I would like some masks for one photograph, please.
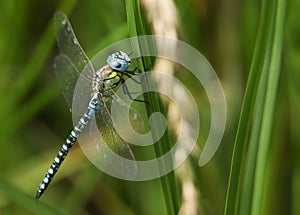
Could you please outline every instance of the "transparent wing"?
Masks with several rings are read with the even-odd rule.
[[[93,135],[96,139],[97,146],[96,147],[98,152],[102,155],[107,155],[103,156],[109,165],[117,172],[122,176],[131,175],[136,175],[137,171],[137,166],[135,162],[135,158],[133,153],[128,143],[122,139],[116,131],[114,127],[113,122],[109,113],[106,107],[96,113],[96,126],[98,130],[100,135]],[[123,158],[130,160],[131,161],[124,160]],[[122,157],[117,157],[116,154],[120,156]]]
[[[61,54],[55,59],[56,66],[55,71],[57,78],[61,86],[63,94],[69,107],[72,108],[72,99],[75,86],[77,81],[80,76],[88,82],[91,82],[94,73],[94,69],[90,61],[85,53],[81,47],[75,35],[71,25],[68,19],[61,11],[57,11],[54,16],[54,20],[57,43]],[[66,66],[63,65],[64,61],[68,65]],[[80,73],[85,70],[84,75]],[[71,69],[70,64],[72,65],[73,69]]]
[[[77,81],[80,74],[76,69],[72,62],[70,60],[66,55],[62,54],[59,54],[54,60],[54,68],[56,76],[63,91],[63,95],[67,104],[68,104],[70,110],[71,110],[72,104],[72,100],[76,82]]]
[[[134,156],[127,142],[126,142],[122,139],[121,138],[116,131],[113,125],[113,123],[109,113],[107,111],[105,107],[102,111],[99,111],[96,115],[97,126],[100,132],[101,136],[107,145],[116,153],[128,159],[134,160]]]
[[[115,93],[113,93],[113,98],[112,103],[113,103],[119,107],[116,112],[115,110],[114,113],[114,120],[118,120],[113,122],[123,126],[117,128],[123,133],[127,133],[126,130],[128,130],[128,126],[132,127],[134,130],[140,133],[144,133],[145,131],[145,124],[140,114],[136,109],[132,107],[127,103],[129,101],[125,101],[121,98]],[[107,104],[108,109],[111,110],[111,104]],[[127,98],[126,100],[129,100],[129,97],[126,95],[123,96]],[[133,141],[129,138],[128,142],[132,142]]]

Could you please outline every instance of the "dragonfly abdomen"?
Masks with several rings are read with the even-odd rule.
[[[35,198],[39,199],[50,183],[67,155],[70,150],[78,138],[80,134],[95,114],[101,107],[101,104],[99,104],[98,99],[98,95],[99,94],[95,93],[89,103],[87,110],[84,114],[80,119],[78,123],[74,126],[74,128],[70,133],[70,134],[54,159],[53,163],[52,163],[42,181],[37,191]]]

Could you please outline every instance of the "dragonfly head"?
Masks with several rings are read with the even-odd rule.
[[[112,69],[117,70],[115,71],[125,72],[128,68],[131,62],[131,61],[128,55],[125,53],[121,51],[118,51],[114,53],[110,55],[109,55],[106,61]]]

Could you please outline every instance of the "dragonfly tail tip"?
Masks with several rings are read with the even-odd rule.
[[[38,190],[35,196],[35,200],[38,201],[40,198],[42,194],[39,190]]]

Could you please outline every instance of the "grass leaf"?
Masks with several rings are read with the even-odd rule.
[[[126,3],[127,19],[129,30],[130,37],[144,35],[149,35],[152,33],[150,29],[150,25],[145,21],[145,17],[142,13],[141,7],[138,0],[127,0]],[[166,214],[177,214],[179,210],[179,198],[177,188],[177,184],[174,172],[172,172],[160,178],[165,204],[167,210]],[[156,93],[145,93],[144,97],[146,101],[149,101],[151,108],[148,108],[148,117],[154,112],[159,112],[165,115],[165,110],[163,105],[159,97]],[[155,142],[154,148],[156,153],[156,157],[160,157],[171,149],[171,145],[169,139],[167,131],[160,140],[156,144]],[[141,67],[145,69],[152,68],[154,62],[152,58],[146,57],[142,57],[140,60]],[[155,127],[150,128],[153,136],[157,133],[161,133],[159,131],[155,131]],[[133,50],[139,50],[139,44],[133,44]],[[164,168],[164,163],[163,165],[158,168]],[[151,46],[151,44],[148,45]]]
[[[270,140],[270,134],[272,127],[272,118],[273,116],[280,63],[282,40],[282,36],[278,30],[282,28],[284,20],[284,5],[283,1],[264,0],[262,4],[260,23],[248,81],[242,108],[238,129],[236,136],[234,150],[231,167],[230,179],[227,193],[225,214],[248,214],[252,211],[253,214],[259,214],[263,191],[263,183],[266,164],[268,147]],[[248,143],[251,132],[250,145],[248,150]],[[251,201],[253,201],[252,209],[250,210]],[[246,158],[247,162],[246,168],[244,167]],[[254,191],[251,189],[254,184]],[[256,107],[256,111],[254,113],[254,107]],[[245,180],[243,175],[246,174]],[[276,7],[276,3],[280,5]],[[242,190],[242,183],[244,185]]]

